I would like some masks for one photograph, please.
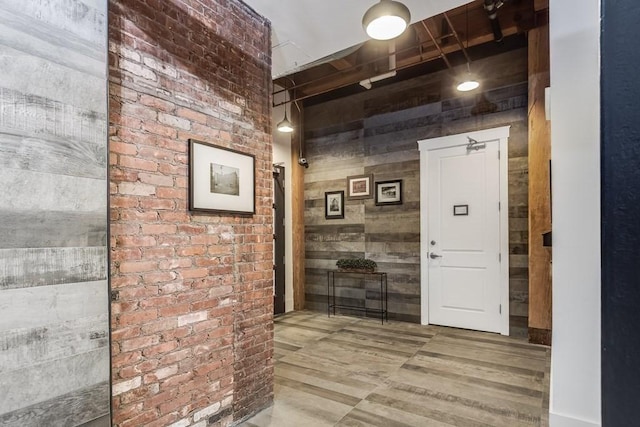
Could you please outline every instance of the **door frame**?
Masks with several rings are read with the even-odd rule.
[[[274,315],[278,315],[286,313],[286,241],[286,223],[285,225],[286,212],[285,167],[278,164],[273,164],[273,233],[274,241],[273,245],[274,291]]]
[[[499,215],[500,245],[501,260],[500,265],[500,300],[502,317],[500,331],[501,335],[509,335],[509,258],[508,187],[508,141],[510,126],[495,128],[421,140],[417,141],[420,154],[420,252],[421,276],[420,292],[421,312],[421,324],[429,325],[429,310],[428,306],[429,288],[428,252],[430,251],[428,229],[428,208],[427,204],[428,196],[428,167],[429,151],[437,149],[454,147],[468,144],[468,137],[480,142],[499,141],[500,189],[500,211]]]

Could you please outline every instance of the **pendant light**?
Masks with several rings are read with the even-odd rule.
[[[279,132],[286,133],[290,133],[294,131],[294,128],[292,123],[288,120],[287,115],[287,106],[288,102],[286,98],[287,98],[288,90],[284,89],[285,94],[284,113],[284,119],[280,122],[278,123],[276,127]]]
[[[277,125],[277,130],[280,132],[285,133],[289,133],[293,132],[294,129],[292,123],[288,120],[286,110],[286,103],[285,106],[285,112],[284,119],[280,122]]]
[[[470,71],[470,65],[467,61],[467,72],[465,76],[462,80],[457,86],[456,88],[458,91],[465,92],[471,91],[477,89],[480,85],[480,84]]]
[[[397,37],[403,33],[409,24],[411,18],[409,9],[403,4],[394,0],[379,0],[381,1],[367,10],[363,17],[363,27],[368,35],[374,39],[381,40],[389,40]]]
[[[461,43],[462,50],[467,60],[467,72],[459,83],[456,88],[459,91],[464,92],[468,92],[476,89],[481,85],[471,72],[470,65],[471,60],[465,48]],[[469,27],[468,4],[466,7],[466,38],[467,50],[469,46]]]

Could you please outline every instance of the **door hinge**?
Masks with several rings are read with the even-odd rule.
[[[502,158],[501,157],[501,153],[499,149],[498,151],[498,159]]]
[[[501,262],[501,253],[499,253],[499,262]]]
[[[499,308],[499,314],[502,314],[502,306],[500,303]]]
[[[501,211],[501,202],[498,202],[498,210]]]

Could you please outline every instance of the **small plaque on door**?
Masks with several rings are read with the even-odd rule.
[[[454,205],[453,210],[453,215],[456,216],[466,216],[469,214],[468,211],[468,205]]]

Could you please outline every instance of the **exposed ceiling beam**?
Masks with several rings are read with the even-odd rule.
[[[396,70],[404,69],[442,58],[448,63],[447,55],[476,46],[493,41],[494,37],[488,17],[483,8],[484,0],[476,0],[470,4],[416,23],[397,41]],[[326,63],[296,73],[288,77],[285,86],[292,91],[292,100],[301,100],[347,86],[388,71],[388,49],[384,43],[373,41],[365,42],[357,51],[350,50],[347,56],[330,60]],[[499,15],[503,33],[505,37],[524,32],[535,25],[534,0],[516,0],[507,2],[499,11]],[[460,64],[446,64],[451,67]],[[291,81],[296,82],[293,87]]]

